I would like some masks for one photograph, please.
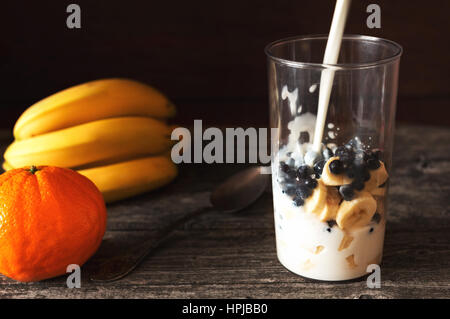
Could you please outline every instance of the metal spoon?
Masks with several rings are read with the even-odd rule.
[[[263,193],[267,186],[269,179],[269,174],[261,174],[261,167],[253,167],[242,171],[230,177],[224,182],[214,189],[210,196],[210,201],[211,205],[189,213],[181,217],[172,224],[162,231],[158,239],[154,241],[145,241],[139,245],[129,250],[126,254],[113,257],[99,266],[98,270],[91,274],[90,280],[96,282],[109,282],[118,280],[126,276],[132,271],[155,249],[162,243],[177,229],[188,221],[200,215],[213,210],[217,210],[221,212],[228,213],[237,212],[247,207],[258,199]]]

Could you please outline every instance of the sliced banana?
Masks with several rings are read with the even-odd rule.
[[[371,221],[372,217],[376,211],[377,207],[377,202],[369,192],[360,192],[356,198],[350,201],[343,201],[340,205],[337,213],[336,222],[338,226],[342,229],[349,229],[366,225]]]
[[[327,187],[327,195],[325,204],[319,216],[320,220],[326,222],[324,221],[332,220],[336,218],[337,211],[338,211],[341,198],[338,191],[335,187],[331,186],[333,187]]]
[[[341,241],[340,246],[339,245],[338,251],[341,251],[349,247],[352,242],[354,239],[354,237],[349,235],[350,234],[344,233],[344,235]]]
[[[384,163],[380,161],[380,166],[379,168],[375,170],[370,172],[371,177],[370,178],[365,184],[364,191],[371,191],[375,189],[379,186],[386,182],[388,178],[388,174],[385,167]]]
[[[357,264],[355,262],[354,254],[351,255],[347,257],[346,256],[346,260],[348,264],[349,268],[356,268],[357,266]]]
[[[344,174],[337,174],[337,175],[332,173],[329,168],[330,163],[335,160],[337,160],[340,158],[335,156],[336,157],[331,157],[325,164],[320,178],[324,183],[325,184],[329,186],[338,186],[351,183],[352,180],[349,178]]]
[[[320,179],[319,181],[318,179],[318,184],[311,195],[311,196],[306,199],[304,206],[305,211],[309,213],[319,214],[323,211],[322,210],[325,205],[327,196],[327,188]]]

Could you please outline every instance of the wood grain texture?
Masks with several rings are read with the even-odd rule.
[[[271,195],[270,190],[256,203],[241,214],[222,215],[214,211],[187,224],[153,254],[134,273],[119,281],[107,284],[95,284],[86,280],[90,271],[111,255],[121,253],[146,238],[155,238],[159,230],[179,215],[208,205],[209,189],[243,167],[238,165],[191,165],[182,167],[180,175],[176,182],[161,190],[115,204],[108,207],[108,229],[100,250],[82,269],[82,289],[67,289],[65,276],[36,283],[23,284],[0,276],[0,298],[450,298],[450,217],[450,129],[441,127],[402,126],[397,129],[394,163],[394,171],[391,177],[389,215],[382,268],[382,289],[368,289],[365,280],[341,283],[311,282],[288,271],[277,261],[275,249]]]

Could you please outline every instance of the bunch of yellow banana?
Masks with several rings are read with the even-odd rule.
[[[135,81],[124,79],[103,79],[74,86],[43,99],[30,107],[21,115],[14,127],[15,140],[7,149],[4,155],[5,160],[3,166],[4,170],[33,165],[47,165],[71,168],[88,177],[94,182],[103,194],[108,203],[160,187],[170,182],[177,174],[176,167],[167,153],[172,144],[170,139],[171,129],[164,121],[175,114],[175,107],[163,94],[149,86]]]

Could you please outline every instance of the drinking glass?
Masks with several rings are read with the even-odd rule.
[[[338,64],[330,65],[322,63],[328,36],[319,36],[294,37],[273,42],[266,47],[268,66],[269,99],[271,127],[277,132],[272,138],[272,175],[277,254],[279,261],[289,270],[301,276],[319,280],[333,281],[354,279],[367,274],[369,264],[381,264],[387,212],[386,201],[393,145],[399,65],[402,48],[392,41],[374,37],[355,35],[344,35],[341,45]],[[332,75],[332,88],[325,120],[320,149],[314,147],[315,124],[321,115],[317,114],[321,77],[326,72]]]

